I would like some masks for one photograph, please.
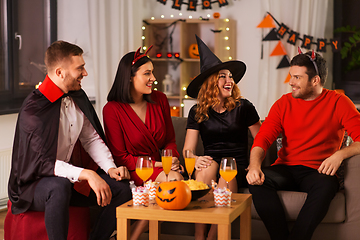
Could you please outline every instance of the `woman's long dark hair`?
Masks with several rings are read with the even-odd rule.
[[[115,79],[107,97],[107,101],[115,101],[123,103],[135,103],[131,95],[130,88],[131,84],[130,83],[131,78],[135,76],[139,68],[144,64],[148,62],[152,62],[149,57],[145,56],[141,58],[132,66],[132,62],[134,59],[135,52],[130,52],[123,56],[119,63]],[[148,102],[152,102],[150,94],[144,94],[144,99]]]

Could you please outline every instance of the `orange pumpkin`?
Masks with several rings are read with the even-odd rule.
[[[216,19],[220,18],[220,13],[219,12],[215,12],[214,14],[213,12],[213,17]]]
[[[200,58],[198,49],[198,45],[196,44],[191,44],[189,48],[189,56],[192,58],[198,58],[196,59]]]
[[[156,203],[161,207],[165,209],[176,210],[185,209],[190,202],[191,200],[191,191],[187,184],[181,181],[172,181],[170,182],[164,182],[160,183],[157,189],[156,194]]]

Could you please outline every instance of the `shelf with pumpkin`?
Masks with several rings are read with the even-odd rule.
[[[183,111],[184,99],[191,99],[186,94],[186,88],[193,78],[200,73],[200,60],[199,60],[195,34],[199,36],[222,61],[227,61],[232,59],[236,59],[236,26],[235,21],[228,19],[148,19],[143,21],[143,46],[144,52],[151,44],[154,48],[148,53],[154,64],[154,73],[157,80],[154,89],[165,92],[168,97],[173,116],[183,116],[188,114]]]

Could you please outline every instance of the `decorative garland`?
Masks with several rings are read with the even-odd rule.
[[[177,10],[181,10],[181,6],[183,5],[187,5],[187,11],[196,11],[197,6],[199,6],[201,5],[203,10],[206,9],[212,9],[212,6],[210,6],[214,3],[219,3],[219,7],[222,7],[228,5],[228,0],[217,0],[213,1],[207,0],[202,0],[202,2],[203,3],[199,4],[198,3],[199,0],[187,0],[187,2],[186,2],[183,0],[171,0],[173,1],[172,8]],[[158,0],[156,1],[164,5],[166,4],[167,0]]]
[[[268,11],[267,14],[261,23],[256,28],[273,28],[261,41],[278,41],[278,43],[270,55],[271,56],[284,56],[278,65],[277,69],[281,68],[285,68],[290,66],[290,61],[286,51],[281,41],[284,38],[285,34],[289,34],[287,41],[287,43],[295,46],[297,41],[302,41],[301,48],[310,49],[312,44],[317,46],[316,52],[326,52],[326,46],[331,46],[333,52],[338,52],[341,50],[341,46],[339,38],[334,38],[329,41],[327,39],[319,38],[315,41],[313,41],[314,37],[309,35],[303,34],[303,38],[300,37],[300,33],[296,32],[292,30],[283,23],[280,24]],[[284,83],[289,82],[290,75],[288,75]],[[276,28],[275,22],[279,26]],[[262,59],[263,52],[261,52],[261,57]]]

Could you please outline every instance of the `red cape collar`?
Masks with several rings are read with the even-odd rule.
[[[59,99],[64,93],[58,86],[56,86],[54,82],[46,75],[45,79],[39,87],[39,91],[52,103]]]

